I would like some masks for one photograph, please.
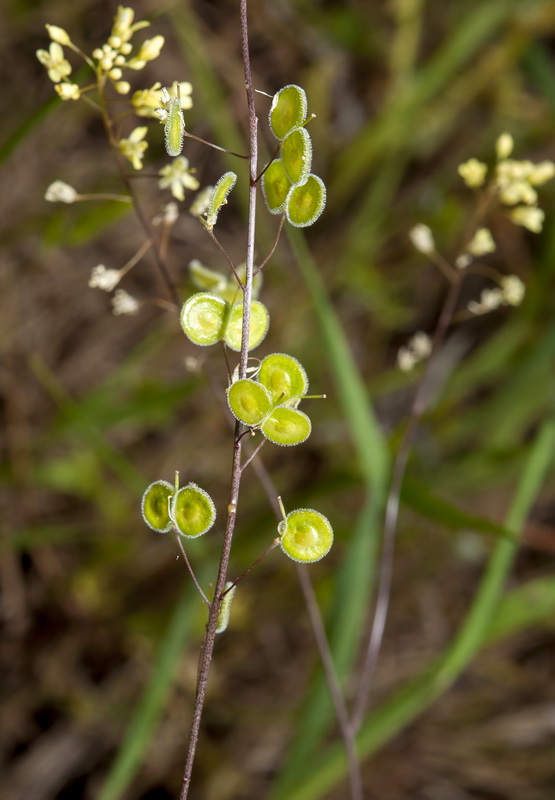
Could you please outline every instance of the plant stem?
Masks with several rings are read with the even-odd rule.
[[[213,601],[210,606],[209,615],[201,652],[194,709],[180,800],[186,800],[189,789],[205,699],[209,673],[212,661],[219,613],[222,597],[226,582],[236,518],[241,478],[241,425],[237,422],[235,426],[232,465],[230,494],[225,534]],[[249,54],[247,14],[247,0],[241,0],[240,9],[242,56],[244,68],[249,115],[249,170],[250,180],[245,283],[243,293],[243,318],[240,360],[240,379],[247,375],[248,348],[254,255],[257,155],[257,124]]]
[[[399,510],[401,489],[411,448],[422,416],[427,407],[430,383],[433,376],[435,360],[434,355],[440,350],[452,319],[460,291],[463,275],[457,272],[449,288],[433,338],[431,355],[417,389],[409,415],[408,423],[394,462],[390,487],[386,505],[383,540],[376,604],[372,626],[358,690],[353,704],[352,719],[353,729],[358,732],[366,711],[371,684],[381,648],[389,606],[392,578],[395,540]]]

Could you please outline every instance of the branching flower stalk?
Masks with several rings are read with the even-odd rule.
[[[180,798],[186,800],[190,785],[211,663],[212,661],[219,613],[227,578],[231,548],[235,527],[241,479],[241,456],[242,452],[241,425],[238,420],[235,425],[230,494],[227,509],[227,519],[223,544],[213,601],[210,607],[207,625],[202,645],[195,700],[182,786]],[[255,223],[257,185],[256,181],[258,156],[257,141],[257,122],[250,64],[247,12],[247,0],[240,1],[242,55],[244,68],[249,116],[249,171],[250,179],[245,283],[243,293],[243,316],[239,373],[241,379],[246,378],[249,347],[250,318],[254,261]]]

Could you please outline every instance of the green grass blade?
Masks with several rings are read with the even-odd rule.
[[[108,773],[104,784],[98,796],[98,800],[116,800],[121,797],[138,770],[143,756],[152,739],[156,724],[162,712],[169,693],[176,668],[181,657],[184,645],[190,633],[195,615],[191,609],[198,598],[194,587],[188,586],[181,596],[177,603],[165,636],[160,644],[151,678],[128,729],[127,734]]]
[[[327,295],[302,234],[296,230],[288,230],[288,236],[296,258],[309,290],[324,338],[327,356],[347,422],[366,489],[366,501],[357,521],[344,554],[341,568],[336,580],[336,587],[329,625],[329,641],[339,679],[349,673],[355,656],[375,570],[382,510],[388,475],[389,461],[386,443],[351,354],[347,340]],[[287,762],[282,769],[272,794],[276,798],[286,797],[291,789],[306,772],[306,764],[333,717],[333,711],[324,677],[320,672],[305,700]]]
[[[439,523],[452,530],[469,530],[493,536],[505,537],[514,539],[514,535],[504,527],[488,520],[468,513],[436,497],[429,490],[427,485],[411,477],[406,477],[403,484],[401,495],[402,502],[421,515]]]
[[[366,758],[384,744],[445,692],[473,658],[488,638],[488,632],[494,622],[493,615],[500,606],[501,593],[517,548],[513,542],[503,539],[497,542],[468,614],[452,644],[437,662],[404,687],[391,699],[372,711],[362,728],[357,743],[360,758]],[[531,452],[506,520],[506,527],[515,534],[521,529],[553,456],[555,448],[555,420],[550,420],[545,423],[532,447]],[[338,744],[330,748],[320,766],[289,792],[287,800],[313,800],[324,795],[345,775],[346,766],[342,745]]]

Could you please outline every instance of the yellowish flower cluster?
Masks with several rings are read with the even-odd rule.
[[[497,161],[491,187],[502,205],[512,207],[509,216],[514,223],[536,233],[541,231],[545,213],[538,207],[538,195],[537,188],[555,176],[555,164],[551,161],[545,161],[535,164],[528,160],[516,160],[511,157],[514,145],[511,135],[503,132],[498,138],[496,144]],[[458,166],[458,170],[466,185],[473,189],[484,185],[487,174],[487,165],[473,158]],[[474,255],[482,254],[468,250]]]
[[[495,288],[484,289],[481,293],[479,302],[471,301],[467,307],[470,312],[476,315],[482,315],[494,310],[502,306],[517,306],[521,304],[525,294],[525,286],[521,279],[514,275],[509,275],[500,278],[500,286]]]
[[[159,109],[164,105],[164,89],[162,89],[160,82],[156,82],[150,89],[140,90],[136,91],[133,95],[131,101],[135,111],[138,116],[155,118],[160,119]],[[192,87],[191,83],[186,81],[174,84],[168,91],[170,98],[179,97],[182,110],[188,110],[192,108],[193,104],[191,96],[192,92]]]
[[[131,133],[127,139],[121,139],[118,143],[119,149],[123,156],[127,158],[132,164],[135,170],[139,170],[143,168],[142,160],[148,144],[144,139],[148,130],[146,126],[135,128]]]
[[[173,196],[180,201],[184,201],[184,187],[196,191],[200,185],[196,177],[192,173],[196,170],[189,168],[189,160],[183,156],[179,156],[170,163],[159,170],[160,179],[158,184],[161,189],[169,188]]]
[[[119,6],[114,21],[110,37],[103,46],[94,50],[92,55],[97,62],[97,69],[112,82],[117,92],[121,94],[127,94],[130,90],[129,82],[121,80],[123,68],[138,70],[143,69],[146,63],[157,58],[164,43],[164,37],[159,35],[144,41],[137,54],[133,58],[128,58],[134,48],[131,42],[132,37],[139,30],[150,25],[148,21],[140,21],[133,23],[134,15],[133,9],[127,7]]]
[[[133,47],[131,39],[137,31],[150,25],[147,21],[133,22],[135,12],[131,8],[119,6],[114,21],[110,37],[106,43],[92,52],[93,61],[79,49],[71,40],[67,32],[58,26],[46,25],[51,41],[49,50],[37,50],[37,58],[46,67],[50,79],[56,84],[55,89],[62,100],[78,100],[81,94],[80,88],[77,84],[63,80],[73,72],[71,66],[65,57],[63,47],[68,47],[78,54],[96,71],[99,80],[109,79],[118,94],[127,94],[131,88],[128,81],[122,80],[124,68],[141,71],[147,63],[158,57],[164,43],[164,37],[159,35],[143,42],[135,56],[130,57]]]

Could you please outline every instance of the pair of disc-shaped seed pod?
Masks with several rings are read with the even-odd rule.
[[[173,530],[188,538],[195,538],[207,532],[214,524],[216,513],[213,501],[205,491],[192,482],[178,489],[167,481],[159,480],[151,483],[143,495],[141,508],[144,521],[153,530],[160,533],[166,533]],[[333,542],[333,531],[327,518],[318,512],[310,509],[298,509],[285,516],[278,526],[279,544],[284,553],[294,560],[305,563],[311,563],[324,557],[329,551]]]
[[[159,480],[152,483],[143,494],[141,509],[144,521],[153,530],[160,533],[165,533],[174,530],[188,538],[196,538],[207,532],[212,526],[216,518],[215,506],[209,494],[194,483],[190,483],[183,487],[177,488],[165,480]]]
[[[201,346],[209,346],[223,340],[230,349],[237,351],[241,350],[243,307],[243,302],[231,304],[219,295],[208,292],[201,292],[193,295],[186,301],[182,309],[180,317],[181,327],[188,338],[194,343]],[[269,325],[269,313],[264,304],[257,300],[252,300],[251,308],[248,349],[252,350],[262,342],[266,335]]]
[[[290,446],[299,444],[306,440],[311,432],[311,422],[307,415],[296,408],[301,399],[308,392],[308,379],[304,369],[297,359],[289,355],[277,353],[265,357],[261,362],[256,379],[241,379],[232,383],[227,393],[229,407],[236,419],[250,427],[259,429],[267,439],[279,445]]]
[[[305,227],[313,224],[322,213],[326,200],[326,189],[322,180],[310,172],[312,160],[312,144],[310,136],[305,127],[307,112],[307,101],[305,92],[300,86],[288,85],[274,95],[269,116],[269,121],[272,132],[280,143],[280,157],[274,160],[265,171],[262,180],[263,192],[269,211],[274,214],[285,213],[288,221],[296,227]]]

